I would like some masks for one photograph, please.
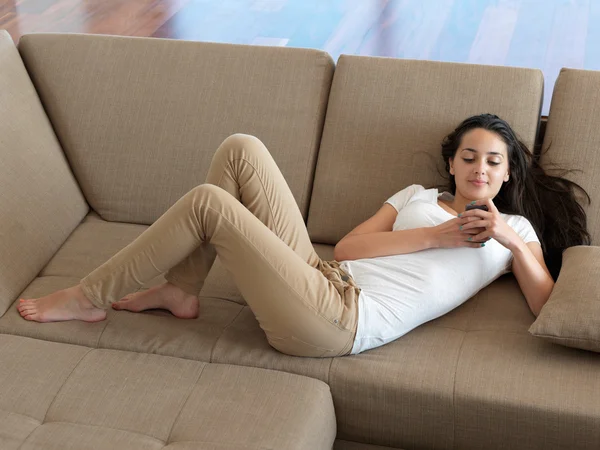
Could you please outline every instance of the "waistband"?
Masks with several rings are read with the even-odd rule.
[[[355,336],[358,325],[358,300],[361,290],[350,275],[340,267],[340,262],[335,260],[329,261],[320,260],[318,268],[321,272],[330,282],[340,295],[343,304],[343,308],[339,326],[344,329],[352,331]]]

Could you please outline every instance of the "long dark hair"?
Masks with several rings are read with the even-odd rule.
[[[455,178],[450,173],[449,159],[454,158],[462,140],[463,135],[472,129],[481,128],[495,133],[506,143],[509,162],[509,181],[504,183],[493,202],[501,213],[521,215],[530,221],[540,240],[546,264],[554,280],[558,278],[562,261],[562,253],[566,248],[576,245],[590,245],[591,238],[587,228],[587,219],[585,211],[577,199],[576,191],[590,203],[590,196],[579,184],[561,177],[575,170],[561,170],[561,174],[551,175],[539,165],[539,155],[534,155],[519,138],[506,121],[493,114],[483,114],[465,119],[454,131],[444,138],[442,145],[442,155],[449,180],[448,191],[455,195],[456,190]]]

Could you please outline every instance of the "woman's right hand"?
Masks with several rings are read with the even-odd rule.
[[[484,231],[485,229],[480,227],[468,229],[464,231],[460,229],[460,226],[468,223],[470,219],[468,218],[457,218],[449,220],[437,226],[430,228],[433,246],[435,248],[457,248],[461,247],[482,248],[481,244],[487,242],[489,238],[485,240],[476,242],[472,242],[467,239]]]

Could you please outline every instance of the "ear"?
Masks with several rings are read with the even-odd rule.
[[[509,180],[509,173],[507,172],[504,178],[504,182],[508,182]]]
[[[450,171],[449,169],[450,174],[454,176],[455,175],[453,166],[453,162],[454,158],[452,157],[449,158]]]

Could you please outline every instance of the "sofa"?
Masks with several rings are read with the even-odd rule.
[[[26,34],[15,44],[5,30],[0,35],[0,449],[310,449],[361,450],[392,449],[600,449],[600,355],[559,345],[532,336],[527,330],[535,320],[512,273],[502,276],[450,313],[424,324],[394,342],[356,355],[334,358],[291,357],[273,349],[218,257],[200,293],[200,317],[183,321],[160,309],[136,313],[109,310],[106,320],[92,324],[75,321],[39,324],[22,320],[15,306],[19,298],[36,298],[73,285],[137,237],[191,188],[203,183],[215,149],[234,132],[255,135],[268,147],[292,190],[319,256],[332,261],[334,246],[345,234],[372,215],[388,197],[407,185],[440,183],[440,140],[469,115],[491,112],[507,120],[529,147],[551,148],[539,158],[543,165],[561,164],[583,170],[568,176],[588,190],[593,201],[587,210],[594,245],[600,237],[599,168],[600,72],[563,69],[556,83],[545,133],[540,133],[543,75],[535,69],[342,55],[336,63],[326,52],[311,49],[275,48],[130,37],[59,33]],[[142,286],[142,290],[164,282],[162,275]]]

